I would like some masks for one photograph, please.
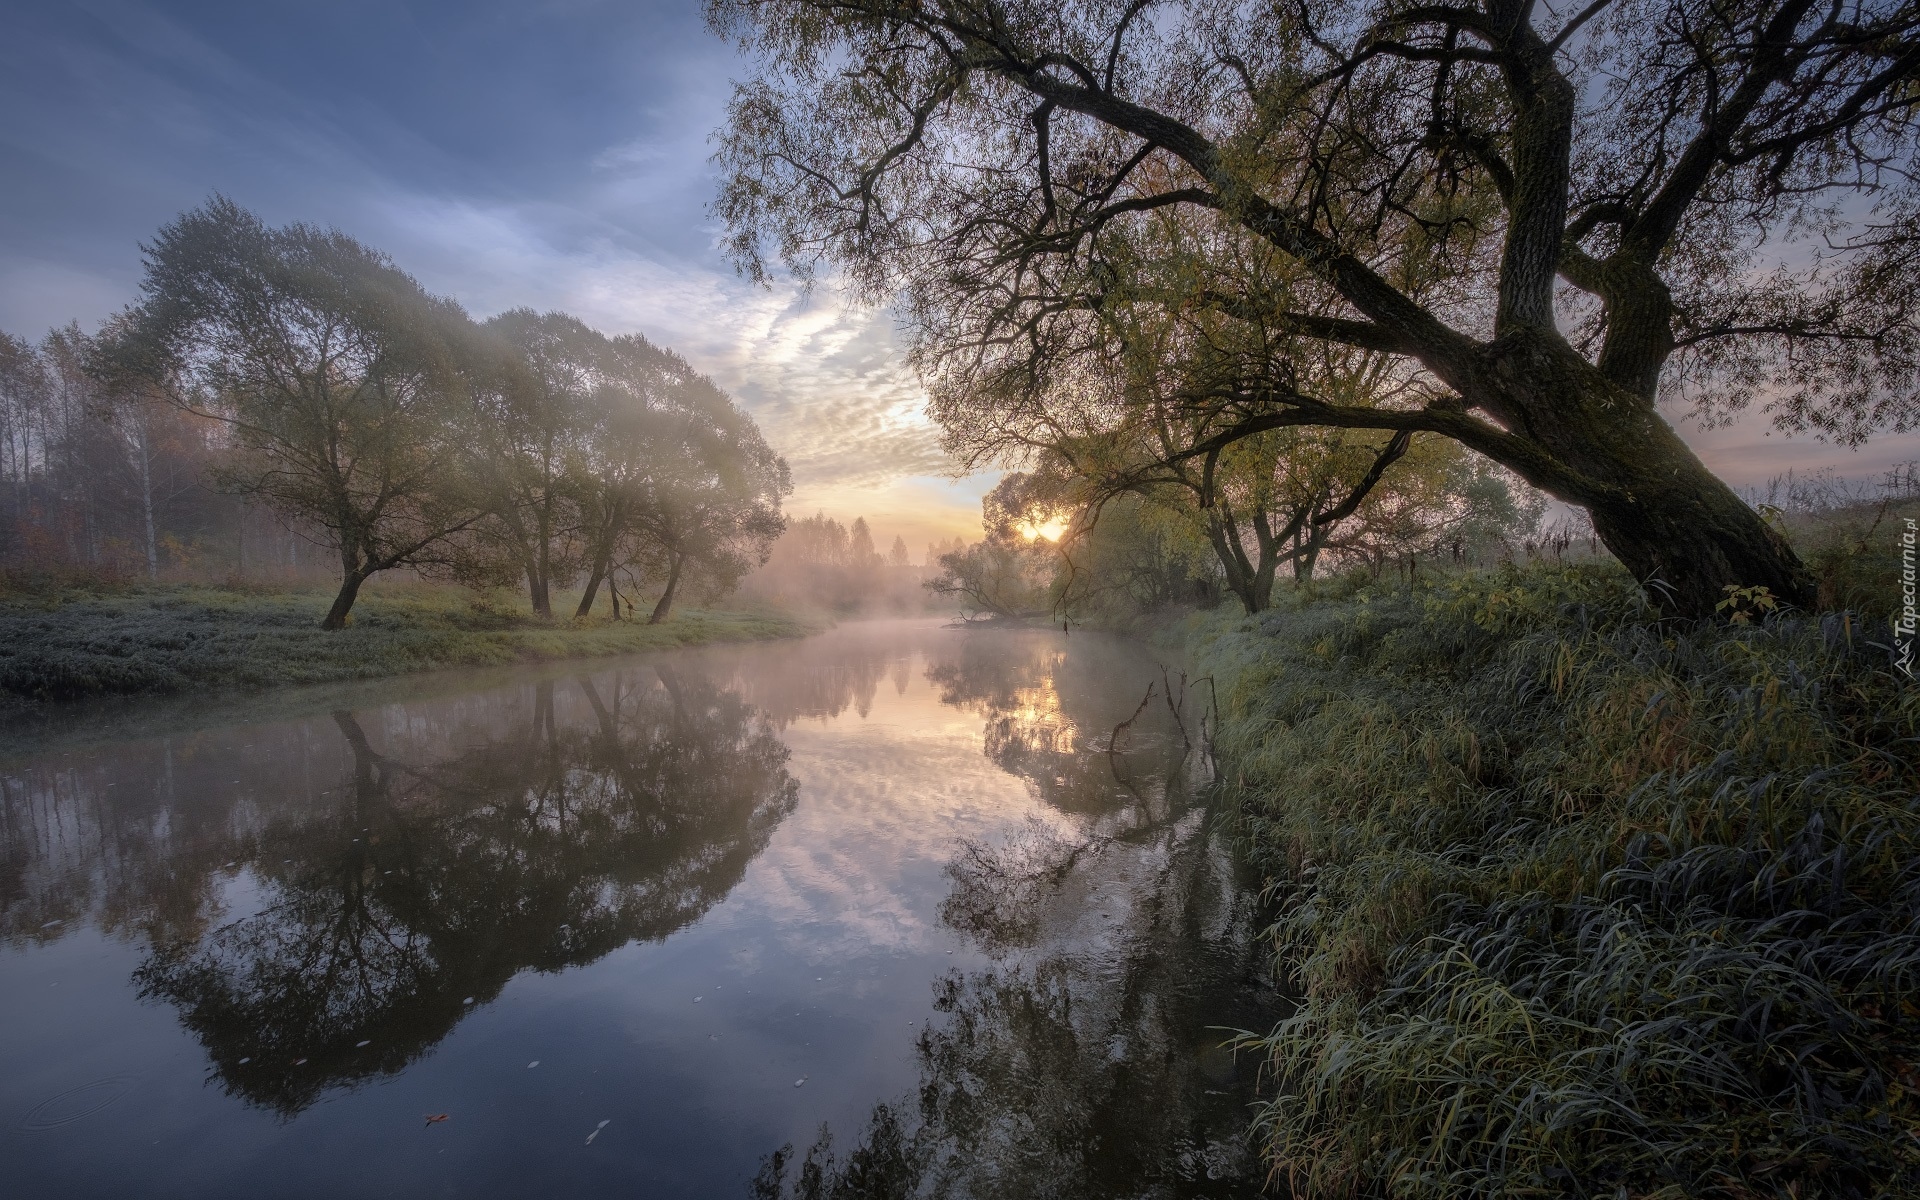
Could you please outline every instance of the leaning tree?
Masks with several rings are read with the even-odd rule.
[[[709,0],[709,20],[755,55],[756,77],[737,89],[720,155],[726,175],[719,205],[737,262],[762,276],[773,253],[804,275],[827,264],[869,297],[903,304],[920,364],[965,402],[970,382],[1101,346],[1078,332],[1116,304],[1238,312],[1286,334],[1299,354],[1332,345],[1391,355],[1405,373],[1394,403],[1354,403],[1320,394],[1283,366],[1243,379],[1220,441],[1294,424],[1431,432],[1451,437],[1591,515],[1598,533],[1671,614],[1706,615],[1730,586],[1763,586],[1792,603],[1813,603],[1813,582],[1790,548],[1689,450],[1656,406],[1663,399],[1714,420],[1758,402],[1778,425],[1848,443],[1920,423],[1914,387],[1920,355],[1920,195],[1910,170],[1920,92],[1920,4],[1903,0],[1598,0],[1567,11],[1513,0],[1286,0],[1265,4],[1202,0]],[[1252,253],[1276,256],[1282,286],[1236,295],[1205,273],[1174,276],[1172,289],[1129,286],[1144,267],[1114,247],[1138,246],[1141,225],[1171,210],[1191,217],[1222,264]]]
[[[215,419],[229,430],[237,453],[214,477],[224,489],[262,499],[281,514],[323,530],[339,557],[342,584],[320,627],[343,629],[362,585],[381,570],[445,567],[458,552],[456,539],[488,511],[464,464],[469,431],[461,428],[463,377],[492,376],[512,366],[489,354],[458,305],[429,294],[384,256],[340,232],[302,224],[274,228],[222,196],[164,225],[146,249],[141,302],[118,319],[98,364],[103,376],[151,390],[187,412]]]

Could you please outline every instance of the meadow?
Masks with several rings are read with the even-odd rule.
[[[583,620],[540,620],[526,613],[523,598],[432,583],[396,582],[368,586],[346,629],[326,632],[317,627],[332,598],[332,590],[168,584],[120,584],[43,578],[9,583],[0,596],[0,702],[16,709],[44,702],[215,689],[248,689],[376,678],[433,670],[604,656],[680,646],[798,636],[817,630],[817,624],[765,611],[683,610],[659,625],[596,616]]]

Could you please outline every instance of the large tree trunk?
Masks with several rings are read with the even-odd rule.
[[[1761,586],[1784,603],[1810,609],[1816,601],[1816,582],[1782,538],[1674,437],[1676,447],[1649,447],[1648,464],[1665,463],[1670,474],[1662,479],[1657,468],[1638,471],[1628,489],[1631,498],[1623,502],[1588,505],[1595,530],[1614,555],[1641,581],[1658,607],[1669,616],[1711,617],[1730,589]]]
[[[537,527],[538,542],[534,559],[534,577],[530,581],[530,594],[535,615],[543,619],[551,620],[552,616],[550,593],[553,571],[551,548],[551,514],[542,511]]]
[[[601,582],[610,580],[611,570],[611,552],[607,551],[594,555],[582,597],[576,609],[575,619],[583,619],[590,616]],[[616,619],[618,615],[616,600],[615,611]]]
[[[663,622],[670,616],[676,593],[681,571],[682,556],[675,554],[669,554],[669,570],[665,589],[649,618],[648,624],[657,624]]]
[[[1649,401],[1611,383],[1556,336],[1524,333],[1501,338],[1492,366],[1497,388],[1513,399],[1493,413],[1583,478],[1572,484],[1520,462],[1507,463],[1556,497],[1586,508],[1602,541],[1641,583],[1663,614],[1689,618],[1711,617],[1730,587],[1764,587],[1783,603],[1810,608],[1816,600],[1816,583],[1787,542],[1700,461]]]
[[[1218,504],[1204,511],[1208,539],[1222,567],[1227,586],[1240,601],[1247,615],[1257,614],[1262,608],[1254,589],[1254,569],[1241,544],[1237,524],[1224,504]]]
[[[1240,525],[1224,502],[1217,502],[1206,512],[1208,537],[1222,566],[1228,586],[1241,602],[1246,613],[1251,616],[1271,607],[1272,590],[1280,558],[1278,546],[1284,535],[1273,533],[1269,517],[1259,513],[1251,523],[1256,557],[1250,558],[1245,550]]]
[[[323,630],[338,630],[344,628],[360,588],[372,572],[348,570],[332,605],[320,626]]]
[[[1322,536],[1317,531],[1306,540],[1302,549],[1293,558],[1293,571],[1296,582],[1309,582],[1314,578],[1318,557],[1324,544]]]

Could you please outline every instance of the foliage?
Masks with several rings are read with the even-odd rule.
[[[298,535],[280,529],[249,529],[244,501],[212,491],[205,476],[216,454],[212,423],[166,404],[145,389],[106,384],[88,370],[99,356],[99,340],[71,325],[51,332],[36,345],[0,331],[0,563],[13,570],[79,569],[155,578],[213,566],[236,569],[251,549],[255,563],[295,573],[318,566]]]
[[[763,275],[774,257],[806,276],[826,265],[871,299],[900,303],[943,424],[995,426],[1008,446],[1046,446],[1141,425],[1139,408],[1163,404],[1180,420],[1164,461],[1200,458],[1236,438],[1294,425],[1435,433],[1456,440],[1591,515],[1600,537],[1670,614],[1709,615],[1727,583],[1764,586],[1794,605],[1813,602],[1813,580],[1788,547],[1704,467],[1655,407],[1664,392],[1716,417],[1766,395],[1777,423],[1852,442],[1920,420],[1920,189],[1907,165],[1920,133],[1920,11],[1905,0],[1822,7],[1803,0],[1599,0],[1583,7],[1369,0],[1264,5],[1036,0],[709,0],[710,21],[753,56],[753,76],[737,87],[719,153],[730,248],[745,270]],[[1210,368],[1127,396],[1099,385],[1107,365],[1176,328],[1175,362]],[[1343,395],[1322,365],[1362,353],[1384,357],[1383,386]]]
[[[1221,681],[1223,760],[1239,823],[1282,908],[1271,932],[1276,953],[1305,996],[1297,1015],[1250,1042],[1271,1056],[1276,1090],[1258,1119],[1272,1168],[1303,1195],[1887,1197],[1920,1188],[1920,731],[1920,692],[1894,671],[1885,621],[1849,613],[1755,612],[1747,625],[1655,622],[1629,577],[1609,564],[1450,576],[1396,589],[1347,582],[1252,621],[1195,618],[1203,665]]]
[[[1026,540],[1018,535],[998,535],[939,556],[937,573],[924,585],[935,594],[951,597],[959,604],[963,620],[994,619],[1009,620],[1039,616],[1049,613],[1049,591],[1056,565],[1055,547],[1041,539]]]
[[[788,464],[771,449],[752,418],[708,378],[690,373],[674,390],[673,403],[656,426],[649,447],[652,456],[641,503],[636,505],[635,528],[640,535],[639,558],[664,585],[648,622],[658,624],[671,613],[680,585],[687,576],[710,596],[729,592],[749,570],[766,563],[773,542],[785,527],[779,504],[793,490]]]
[[[240,453],[219,466],[216,477],[225,489],[261,497],[275,509],[325,529],[342,563],[342,590],[324,620],[329,629],[342,626],[361,584],[381,570],[447,565],[454,535],[478,521],[485,502],[463,465],[457,398],[462,374],[481,389],[504,386],[508,365],[461,345],[469,323],[453,302],[431,296],[383,256],[338,232],[301,224],[275,229],[222,196],[164,226],[147,249],[142,304],[129,312],[103,351],[102,374],[122,385],[157,389],[181,408],[219,420],[231,429]]]
[[[1210,608],[1220,597],[1218,570],[1209,548],[1185,510],[1127,493],[1102,505],[1097,520],[1078,529],[1060,547],[1062,562],[1053,581],[1054,608],[1077,619],[1104,624],[1122,622],[1139,614],[1164,611],[1184,602]]]
[[[143,296],[89,352],[84,371],[117,401],[107,425],[135,449],[145,502],[148,574],[157,576],[151,441],[157,399],[223,433],[208,476],[229,492],[261,500],[294,529],[330,547],[340,562],[340,591],[322,624],[343,628],[362,585],[380,572],[404,568],[483,585],[524,577],[534,614],[551,617],[551,589],[588,574],[576,616],[586,617],[603,582],[620,616],[619,573],[657,592],[654,622],[669,616],[684,576],[713,598],[761,561],[782,527],[779,502],[791,489],[787,470],[746,412],[678,356],[634,335],[610,339],[564,314],[511,310],[478,327],[453,301],[430,295],[380,253],[339,232],[301,224],[273,228],[222,196],[164,226],[147,249]],[[8,465],[7,420],[32,390],[19,343],[0,342],[0,472]]]

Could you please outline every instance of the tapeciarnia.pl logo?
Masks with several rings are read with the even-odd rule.
[[[1914,652],[1916,629],[1920,624],[1920,612],[1916,612],[1916,538],[1920,531],[1920,522],[1910,517],[1905,519],[1901,540],[1902,569],[1901,574],[1901,611],[1894,623],[1894,635],[1896,654],[1896,667],[1910,679],[1914,678]]]

